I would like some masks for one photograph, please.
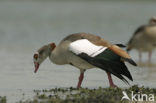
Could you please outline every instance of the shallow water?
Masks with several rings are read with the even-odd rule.
[[[8,99],[8,103],[13,103],[23,98],[23,92],[24,94],[24,98],[31,98],[34,89],[39,89],[59,87],[69,87],[71,86],[76,87],[77,82],[79,74],[79,70],[67,65],[63,66],[58,66],[51,63],[48,59],[41,65],[39,70],[37,74],[33,74],[34,68],[32,58],[34,52],[43,45],[50,42],[54,42],[58,43],[61,39],[69,34],[79,32],[87,32],[96,34],[114,43],[121,43],[125,44],[135,29],[140,25],[146,23],[148,19],[156,13],[155,11],[156,9],[155,2],[149,1],[140,2],[138,1],[134,2],[126,1],[125,2],[121,1],[89,2],[51,2],[49,1],[45,2],[41,2],[33,1],[35,2],[26,1],[28,2],[10,1],[5,2],[0,0],[0,48],[1,46],[0,53],[0,95],[2,96],[6,95]],[[152,87],[156,87],[156,68],[155,66],[151,67],[134,67],[128,64],[127,65],[134,79],[134,82],[130,82],[130,85],[136,84],[141,85]],[[103,87],[107,87],[109,86],[107,78],[105,72],[99,69],[92,69],[85,72],[85,78],[83,82],[82,87],[96,88],[100,86]],[[120,87],[130,87],[115,77],[113,77],[115,83]],[[134,60],[138,61],[138,55],[136,51],[133,51],[130,53]],[[154,53],[152,59],[153,66],[155,65],[156,57],[156,53]],[[145,53],[142,61],[146,62],[147,58]]]

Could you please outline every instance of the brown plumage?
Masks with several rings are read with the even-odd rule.
[[[57,46],[53,43],[47,44],[49,45],[43,46],[40,50],[39,48],[37,55],[38,55],[38,59],[34,58],[35,70],[36,73],[38,69],[40,64],[49,56],[50,60],[54,63],[60,65],[69,64],[79,69],[80,69],[80,74],[79,81],[77,86],[78,88],[80,87],[84,76],[84,72],[88,69],[95,68],[100,68],[103,70],[105,70],[108,76],[109,82],[111,87],[116,87],[116,86],[113,82],[111,77],[111,73],[119,78],[124,81],[128,83],[126,79],[121,75],[123,75],[127,76],[130,80],[133,80],[131,75],[123,61],[126,61],[136,66],[135,62],[131,59],[127,52],[126,52],[119,47],[120,46],[124,47],[120,43],[119,46],[111,44],[111,43],[98,36],[92,34],[86,33],[74,33],[76,34],[72,34],[64,38]],[[92,57],[87,54],[84,52],[77,54],[73,51],[69,49],[70,45],[74,42],[79,40],[85,40],[89,42],[90,42],[90,44],[95,46],[96,47],[105,48],[107,49],[103,51],[98,53],[97,52],[93,52],[98,54]],[[86,44],[82,44],[78,46],[81,46]],[[88,51],[91,52],[93,51]],[[44,53],[39,53],[42,52]]]
[[[81,39],[87,39],[91,42],[96,45],[107,47],[114,52],[122,57],[127,58],[131,58],[127,52],[123,50],[119,47],[116,45],[114,45],[100,37],[89,33],[74,33],[76,34],[72,34],[63,39],[63,41],[61,42],[68,40],[72,41],[71,42]]]

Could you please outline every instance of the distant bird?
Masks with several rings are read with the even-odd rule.
[[[123,47],[123,45],[121,44],[114,45],[95,35],[86,33],[76,33],[70,35],[66,37],[56,46],[55,43],[51,43],[42,47],[35,53],[33,57],[35,66],[35,70],[34,72],[36,73],[40,65],[48,56],[51,61],[52,62],[59,65],[69,64],[79,69],[80,71],[79,81],[76,88],[80,88],[84,76],[84,72],[88,69],[95,68],[99,68],[106,71],[106,72],[108,76],[110,87],[116,87],[116,86],[113,82],[111,75],[112,74],[114,75],[126,83],[128,83],[128,81],[122,76],[126,76],[129,79],[133,81],[132,77],[125,64],[124,61],[128,62],[135,66],[136,66],[136,64],[125,51],[120,48],[119,46]]]
[[[148,61],[150,64],[151,60],[152,52],[153,52],[156,46],[156,17],[152,17],[149,21],[150,22],[146,25],[143,25],[138,28],[137,29],[134,33],[130,40],[129,40],[128,44],[127,51],[129,51],[133,49],[136,49],[139,53],[139,62],[141,62],[142,56],[142,52],[148,52]]]

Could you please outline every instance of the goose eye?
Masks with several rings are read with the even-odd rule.
[[[36,59],[38,59],[38,54],[34,54],[34,59],[38,60]]]

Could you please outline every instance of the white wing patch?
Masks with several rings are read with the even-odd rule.
[[[73,42],[69,45],[69,50],[78,55],[78,54],[85,53],[92,57],[94,57],[101,53],[105,50],[107,49],[107,47],[99,46],[96,45],[92,43],[86,39],[80,39],[82,40],[78,40]]]

